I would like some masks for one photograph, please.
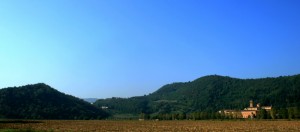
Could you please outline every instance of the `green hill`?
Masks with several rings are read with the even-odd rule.
[[[211,112],[215,112],[221,109],[236,109],[240,110],[249,105],[249,100],[253,100],[257,103],[261,103],[261,105],[271,105],[278,108],[296,107],[300,107],[300,75],[289,76],[273,78],[249,79],[240,79],[223,76],[213,75],[202,77],[191,82],[178,83],[168,84],[162,87],[153,93],[146,96],[142,96],[129,98],[113,98],[97,100],[94,104],[99,107],[103,106],[107,106],[109,111],[113,114],[134,114],[145,113],[149,114],[172,113],[189,113],[201,111]]]
[[[43,83],[38,83],[40,84],[22,86],[20,87],[16,87],[6,88],[0,89],[0,118],[23,119],[99,119],[104,118],[108,116],[108,114],[100,109],[83,100],[60,92]]]

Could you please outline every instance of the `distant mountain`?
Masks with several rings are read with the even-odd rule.
[[[0,118],[7,118],[20,119],[18,118],[27,119],[100,119],[104,118],[108,116],[108,114],[100,109],[83,100],[60,92],[43,83],[38,83],[40,84],[29,85],[18,87],[13,87],[0,89]]]
[[[107,106],[109,111],[113,114],[133,114],[146,113],[150,114],[171,113],[188,113],[200,111],[210,111],[215,112],[221,109],[242,109],[249,105],[249,100],[252,100],[257,103],[261,103],[261,105],[271,105],[274,107],[283,108],[300,106],[300,75],[288,76],[273,78],[247,79],[240,79],[216,75],[211,75],[202,77],[191,82],[187,82],[168,84],[162,87],[153,93],[146,96],[142,96],[127,98],[119,98],[99,99],[93,104],[99,107],[103,106]]]
[[[84,101],[91,103],[93,103],[99,99],[95,98],[83,98]]]

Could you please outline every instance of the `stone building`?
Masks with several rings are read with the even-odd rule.
[[[250,100],[250,104],[249,107],[245,108],[241,112],[243,118],[253,118],[257,116],[257,114],[259,111],[265,109],[263,110],[269,111],[273,108],[270,106],[260,106],[259,102],[256,106],[255,108],[254,105],[254,104],[252,100]]]
[[[227,116],[233,116],[233,118],[255,118],[257,115],[259,111],[265,109],[263,110],[270,111],[272,108],[272,106],[260,106],[259,102],[255,107],[254,104],[252,100],[250,100],[250,104],[249,107],[247,107],[240,111],[232,110],[223,110],[224,114]],[[223,111],[219,111],[220,114]]]

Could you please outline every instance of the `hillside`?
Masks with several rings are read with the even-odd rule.
[[[249,100],[253,100],[257,103],[261,103],[261,105],[271,105],[275,108],[300,107],[300,75],[289,76],[273,78],[249,79],[240,79],[223,76],[212,75],[202,77],[190,82],[167,84],[151,94],[144,96],[128,98],[127,99],[121,98],[98,99],[94,104],[99,107],[103,106],[107,106],[112,114],[123,114],[128,113],[133,114],[146,113],[150,114],[171,113],[188,113],[200,111],[206,111],[215,112],[221,109],[242,109],[249,105]]]
[[[77,98],[60,92],[43,83],[38,83],[40,84],[22,86],[20,87],[16,87],[6,88],[0,89],[0,118],[27,119],[99,119],[107,117],[108,115],[107,113],[89,103]]]

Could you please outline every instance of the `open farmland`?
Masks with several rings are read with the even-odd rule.
[[[0,130],[11,129],[29,129],[39,131],[69,131],[73,132],[78,131],[140,131],[187,131],[300,131],[300,121],[107,121],[89,120],[85,121],[79,120],[46,120],[42,121],[16,122],[0,122]]]

